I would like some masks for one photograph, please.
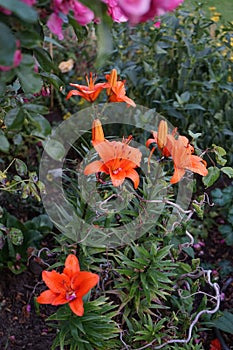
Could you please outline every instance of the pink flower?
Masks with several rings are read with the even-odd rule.
[[[68,14],[70,10],[71,5],[70,2],[72,1],[68,0],[53,0],[53,4],[52,6],[54,10],[56,13],[61,12],[64,14]]]
[[[6,15],[11,15],[12,12],[10,10],[3,8],[5,7],[0,6],[0,12],[1,12]]]
[[[118,0],[118,5],[126,16],[128,17],[130,22],[134,24],[152,19],[156,16],[159,16],[167,12],[175,9],[179,5],[184,1],[182,0]]]
[[[118,4],[121,9],[126,15],[132,23],[136,23],[140,22],[140,18],[146,14],[150,9],[151,4],[151,0],[118,0]]]
[[[22,59],[22,54],[20,50],[21,49],[17,49],[15,52],[14,56],[13,65],[15,67],[19,66],[20,63]]]
[[[53,34],[57,35],[59,40],[62,40],[64,37],[62,31],[62,27],[63,21],[56,13],[52,13],[50,16],[48,21],[47,24],[48,27]]]
[[[156,28],[160,28],[161,25],[161,21],[158,21],[154,23],[154,27]]]
[[[79,24],[83,26],[86,25],[91,22],[94,18],[94,13],[87,7],[77,1],[74,1],[72,5],[72,9],[74,13],[74,16],[76,20]]]
[[[113,21],[118,22],[124,22],[128,21],[128,19],[123,13],[121,9],[118,5],[118,1],[116,0],[102,0],[103,2],[107,4],[108,8],[108,14],[112,17]]]
[[[80,1],[74,0],[53,0],[52,5],[53,13],[51,14],[47,23],[47,25],[50,30],[53,34],[57,35],[61,41],[64,37],[62,31],[62,25],[65,20],[64,16],[62,17],[62,13],[64,15],[68,15],[70,11],[72,11],[74,15],[75,19],[79,24],[84,26],[85,25],[91,22],[94,18],[94,13],[90,9],[79,2]]]

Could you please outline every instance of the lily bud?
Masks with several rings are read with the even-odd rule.
[[[160,150],[161,150],[165,147],[167,142],[168,126],[166,121],[162,120],[161,120],[158,127],[157,139],[157,143]]]
[[[92,127],[92,142],[93,146],[94,146],[99,143],[103,142],[105,140],[104,135],[104,134],[101,122],[99,119],[95,119],[93,122]]]
[[[112,70],[109,76],[108,81],[110,85],[110,86],[111,87],[106,89],[107,96],[110,96],[111,95],[111,91],[112,87],[114,87],[116,85],[117,81],[117,71],[116,69],[112,69]]]

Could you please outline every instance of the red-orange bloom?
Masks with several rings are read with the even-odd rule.
[[[149,147],[151,143],[156,143],[161,146],[157,148],[161,149],[162,155],[167,157],[171,156],[173,160],[174,164],[174,173],[170,181],[173,184],[179,182],[184,175],[186,170],[190,170],[191,171],[199,174],[205,177],[208,173],[208,170],[206,168],[206,163],[201,157],[191,154],[194,152],[194,148],[189,144],[189,140],[184,136],[180,136],[176,137],[176,130],[175,128],[171,134],[167,134],[166,139],[166,143],[162,137],[163,142],[158,143],[159,134],[159,130],[158,133],[152,131],[154,138],[147,140],[146,146]],[[165,129],[162,128],[163,133]]]
[[[94,121],[92,131],[92,142],[101,159],[93,162],[86,166],[83,174],[87,175],[99,172],[103,172],[110,175],[113,185],[114,186],[120,186],[124,182],[125,178],[129,178],[132,180],[135,190],[139,184],[139,176],[135,168],[139,167],[142,155],[139,150],[128,145],[130,138],[121,142],[115,141],[101,140],[103,133],[99,129],[101,125],[100,120]],[[98,136],[101,135],[101,138]]]
[[[110,74],[108,74],[105,76],[107,80],[110,85],[110,88],[107,89],[107,93],[109,97],[109,102],[125,102],[130,106],[136,107],[136,105],[133,100],[129,98],[126,96],[125,83],[124,81],[117,81],[117,73],[116,69],[113,69]]]
[[[96,78],[93,79],[93,76],[91,72],[90,75],[90,80],[86,75],[87,87],[86,85],[82,85],[70,83],[70,85],[75,87],[78,90],[71,90],[68,94],[66,98],[68,100],[71,96],[76,95],[78,95],[90,102],[94,102],[97,98],[102,90],[106,88],[109,88],[109,83],[99,83],[95,84],[95,82]]]
[[[62,274],[59,273],[54,270],[50,271],[42,271],[42,278],[44,282],[45,282],[49,289],[41,293],[37,298],[37,302],[41,304],[46,304],[59,305],[69,303],[70,308],[77,316],[81,316],[84,314],[84,310],[82,297],[89,292],[89,290],[97,284],[99,280],[99,276],[93,273],[84,271],[80,271],[79,263],[77,257],[71,253],[67,258],[65,262],[65,267]]]
[[[216,338],[217,339],[212,340],[210,346],[210,350],[220,350],[222,349],[220,341]]]

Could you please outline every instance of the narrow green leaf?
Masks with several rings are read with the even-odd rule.
[[[215,326],[216,327],[221,330],[228,333],[233,334],[233,314],[227,311],[225,311],[222,317],[219,318],[213,322]]]
[[[186,104],[184,107],[184,109],[189,110],[196,110],[194,109],[205,111],[205,108],[198,104]]]

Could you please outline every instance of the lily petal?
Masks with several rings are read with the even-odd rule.
[[[64,293],[65,289],[66,291],[66,286],[70,284],[70,279],[67,275],[62,273],[63,274],[58,273],[54,270],[52,271],[43,271],[42,274],[42,278],[43,280],[51,291],[54,293]]]
[[[76,298],[76,299],[70,302],[69,305],[74,314],[76,314],[78,316],[83,316],[84,312],[83,302],[82,298]]]
[[[91,289],[97,284],[99,280],[99,276],[96,274],[89,272],[83,271],[81,271],[77,273],[76,274],[72,279],[71,282],[71,286],[78,296],[81,297],[88,293],[90,289]]]
[[[70,99],[73,95],[78,96],[76,95],[82,96],[82,93],[76,90],[73,90],[69,91],[69,92],[66,97],[66,100]]]
[[[47,290],[43,292],[40,294],[41,295],[37,297],[36,301],[41,304],[53,304],[53,302],[56,298],[58,295],[58,294],[51,291],[51,290]]]
[[[60,294],[56,296],[56,297],[51,304],[55,306],[58,305],[60,305],[68,303],[70,301],[66,298],[66,294],[64,293],[62,294]]]
[[[85,175],[89,175],[95,173],[100,172],[103,166],[103,161],[99,160],[97,160],[89,164],[85,167],[84,172]]]
[[[188,167],[188,169],[203,176],[206,176],[208,174],[208,170],[206,169],[206,165],[202,162],[204,162],[203,159],[197,156],[193,155],[191,155],[191,166]]]
[[[74,254],[70,254],[66,259],[65,263],[65,267],[63,271],[63,273],[67,275],[71,278],[75,273],[80,271],[80,269],[79,262],[77,258]]]
[[[182,177],[183,177],[185,173],[185,169],[181,168],[177,168],[174,164],[174,173],[171,179],[170,178],[170,183],[174,184],[180,181]]]
[[[113,186],[117,187],[123,184],[124,181],[126,177],[126,172],[122,170],[117,173],[119,174],[115,174],[111,171],[110,170],[110,175],[112,182]]]
[[[136,170],[132,169],[128,171],[126,175],[126,177],[131,179],[134,185],[134,188],[137,189],[139,185],[139,181],[140,181],[139,175]]]

